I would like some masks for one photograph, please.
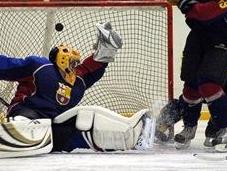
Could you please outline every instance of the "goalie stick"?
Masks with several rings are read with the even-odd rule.
[[[193,156],[199,159],[209,161],[225,161],[227,160],[227,156],[226,154],[218,153],[194,153]]]

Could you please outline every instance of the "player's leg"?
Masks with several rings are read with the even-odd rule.
[[[147,114],[148,110],[143,110],[135,114],[130,118],[122,116],[121,115],[102,107],[94,106],[79,106],[71,109],[65,112],[54,119],[55,124],[63,124],[66,122],[72,123],[73,128],[69,131],[68,135],[68,140],[60,142],[64,152],[66,147],[68,152],[76,148],[86,148],[88,147],[96,151],[122,150],[137,149],[146,149],[151,147],[154,136],[155,128],[155,119],[151,119]],[[68,121],[74,117],[76,118],[73,121]],[[58,148],[58,152],[60,148],[54,146],[54,150]],[[54,136],[54,142],[56,139],[55,134]],[[78,138],[79,136],[80,143],[78,143]]]
[[[22,116],[23,116],[30,119],[37,119],[44,118],[48,118],[48,117],[38,111],[32,109],[19,104],[17,105],[10,110],[7,115],[8,119],[9,117]]]
[[[174,139],[177,143],[177,148],[186,147],[190,144],[190,141],[194,138],[197,126],[197,122],[200,116],[200,113],[202,105],[202,99],[199,93],[197,85],[197,76],[200,65],[202,58],[202,53],[203,55],[200,39],[197,32],[191,31],[188,35],[183,53],[183,55],[181,73],[181,80],[185,82],[183,91],[183,95],[179,100],[182,108],[184,112],[183,111],[183,116],[184,128],[180,133],[176,134]]]
[[[182,131],[175,135],[174,139],[176,143],[176,148],[180,149],[181,148],[187,148],[190,144],[192,139],[194,139],[197,128],[199,117],[200,119],[200,114],[202,106],[202,100],[201,98],[195,89],[190,88],[185,84],[184,88],[184,92],[182,96],[179,99],[181,105],[182,113],[182,117],[184,125],[184,127]],[[186,92],[187,90],[187,94]]]
[[[83,137],[80,130],[78,130],[75,126],[76,121],[76,117],[73,117],[68,120],[62,123],[54,124],[54,123],[52,124],[53,136],[53,147],[52,152],[60,152],[64,151],[66,152],[70,152],[77,148],[89,149],[90,148]]]
[[[8,114],[6,119],[2,119],[2,121],[0,124],[0,135],[1,133],[0,142],[1,149],[0,152],[0,157],[12,157],[31,156],[35,155],[46,154],[50,152],[52,148],[53,144],[52,138],[51,119],[41,119],[40,114],[35,111],[29,108],[18,105],[12,110]]]
[[[1,145],[0,154],[0,158],[18,157],[27,156],[31,156],[50,153],[49,152],[51,151],[53,143],[52,139],[51,120],[49,119],[37,119],[31,120],[23,116],[16,116],[7,119],[0,123],[0,147]]]
[[[174,124],[178,122],[179,120],[183,119],[185,128],[182,132],[176,135],[175,140],[181,142],[181,146],[182,146],[186,147],[185,142],[188,146],[189,145],[189,141],[194,138],[196,129],[192,127],[197,126],[197,122],[200,116],[201,104],[202,103],[200,103],[196,105],[191,105],[183,100],[183,95],[179,96],[179,100],[175,99],[171,101],[165,106],[162,109],[158,118],[157,119],[156,130],[156,134],[155,134],[158,141],[164,142],[168,141],[172,139],[174,135]]]
[[[224,131],[217,131],[220,132],[219,138],[222,139],[220,143],[227,143],[227,134],[226,130],[227,126],[227,117],[226,113],[227,109],[227,96],[223,89],[223,86],[226,80],[227,55],[227,48],[222,45],[216,45],[218,46],[211,47],[207,47],[207,52],[204,58],[204,60],[201,69],[199,73],[200,82],[199,89],[200,93],[206,101],[208,105],[208,108],[211,114],[212,120],[213,125],[219,129],[221,129]]]
[[[51,151],[53,152],[62,151],[67,151],[67,152],[71,151],[76,148],[74,147],[81,148],[89,148],[85,141],[82,137],[81,133],[75,127],[75,117],[73,117],[66,122],[59,124],[52,124],[53,142],[53,147]],[[45,116],[36,111],[24,106],[19,105],[15,107],[10,111],[7,117],[10,118],[14,118],[20,116],[22,116],[31,119],[39,119]]]
[[[220,130],[220,127],[219,129],[213,121],[211,117],[208,122],[207,126],[205,130],[205,137],[206,137],[204,142],[204,146],[207,147],[213,147],[213,140],[217,138]]]
[[[64,151],[69,152],[76,148],[74,147],[81,148],[89,148],[82,136],[80,131],[78,131],[75,127],[75,117],[72,118],[65,122],[60,124],[52,124],[53,149],[52,147],[51,151],[54,152],[59,152]],[[7,117],[10,118],[18,118],[18,116],[20,116],[35,120],[35,119],[39,119],[43,117],[43,114],[41,114],[38,112],[29,108],[19,105],[18,105],[10,111]]]
[[[204,146],[207,147],[213,147],[213,145],[212,141],[218,137],[220,130],[221,129],[217,127],[215,123],[212,119],[212,117],[211,117],[208,122],[207,125],[206,129],[205,130],[205,137],[206,137],[204,142]],[[226,82],[223,88],[226,95],[227,92],[227,87]]]

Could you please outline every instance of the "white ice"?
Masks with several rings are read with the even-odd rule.
[[[193,141],[190,149],[184,150],[176,150],[173,145],[155,145],[153,150],[142,154],[141,153],[121,154],[94,154],[90,153],[86,154],[77,153],[69,154],[52,154],[44,155],[36,157],[18,158],[4,159],[0,159],[0,171],[68,171],[197,171],[195,170],[202,171],[227,171],[227,160],[210,161],[208,160],[199,159],[193,156],[194,153],[204,153],[212,156],[217,159],[227,155],[227,153],[210,153],[204,148],[202,144],[204,139],[204,132],[206,124],[206,121],[200,121],[198,129],[195,140]],[[182,123],[179,123],[176,127],[176,132],[179,132],[182,128]]]

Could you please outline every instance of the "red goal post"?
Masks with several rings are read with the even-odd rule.
[[[173,98],[173,50],[172,15],[172,6],[165,1],[156,0],[120,1],[98,1],[80,0],[74,1],[44,0],[22,1],[19,0],[15,1],[0,1],[0,25],[1,29],[0,36],[0,53],[16,57],[34,54],[46,56],[51,47],[62,42],[66,42],[71,44],[80,50],[83,58],[92,52],[92,46],[95,41],[96,36],[95,23],[99,22],[110,21],[115,29],[122,35],[124,42],[123,48],[116,57],[116,62],[109,65],[103,78],[96,84],[88,90],[80,104],[85,105],[100,105],[121,113],[133,113],[144,108],[151,108],[152,104],[160,100],[166,101]],[[0,97],[4,98],[8,103],[12,99],[16,84],[10,84],[0,81]],[[63,32],[58,32],[53,29],[55,24],[61,22],[64,26]]]

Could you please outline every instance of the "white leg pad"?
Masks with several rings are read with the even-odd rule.
[[[96,112],[93,128],[93,140],[96,145],[100,148],[104,149],[125,150],[134,148],[142,129],[142,121],[138,120],[136,124],[130,124],[130,122],[126,121],[120,117],[118,118],[119,115],[114,116]]]
[[[31,156],[39,154],[45,154],[50,152],[53,146],[52,135],[51,124],[51,120],[49,119],[39,119],[35,120],[25,119],[24,118],[21,120],[10,120],[10,122],[2,123],[0,125],[0,158],[12,157]]]
[[[98,106],[77,106],[62,114],[55,118],[54,121],[56,123],[62,123],[71,118],[72,117],[77,116],[75,127],[83,132],[82,134],[90,147],[97,147],[104,150],[108,149],[117,150],[125,150],[134,148],[143,129],[143,122],[142,118],[148,111],[148,109],[141,110],[129,118],[121,115],[108,109]]]

